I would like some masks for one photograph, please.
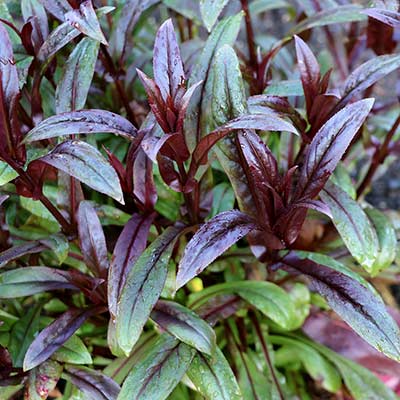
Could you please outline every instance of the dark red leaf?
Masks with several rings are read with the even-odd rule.
[[[379,55],[390,54],[395,50],[396,46],[396,42],[393,38],[394,28],[376,19],[370,17],[368,18],[367,37],[367,47],[374,50],[375,54]]]
[[[46,360],[72,336],[75,332],[83,323],[88,318],[95,312],[95,309],[75,309],[73,310],[68,310],[39,333],[29,347],[25,355],[23,367],[25,371],[32,369]]]
[[[373,105],[374,99],[364,99],[347,106],[332,117],[326,123],[316,134],[308,148],[306,153],[303,167],[301,168],[299,181],[297,185],[293,200],[295,202],[306,199],[312,199],[318,194],[334,170],[353,138],[364,122]]]
[[[154,46],[153,65],[155,83],[157,84],[161,92],[162,97],[166,102],[168,97],[170,97],[176,107],[177,94],[179,90],[185,84],[185,76],[181,56],[171,18],[161,25],[157,33]]]
[[[120,235],[115,246],[110,266],[108,277],[108,304],[111,315],[115,315],[117,307],[117,303],[121,290],[124,285],[127,275],[137,259],[146,248],[148,233],[155,215],[145,216],[134,214],[125,226]]]
[[[231,246],[251,231],[257,227],[253,219],[241,212],[236,210],[231,210],[219,214],[204,224],[195,234],[186,247],[178,268],[176,283],[177,290],[200,273],[218,257],[222,254]]]
[[[318,62],[315,57],[311,50],[305,42],[299,37],[295,35],[295,41],[296,51],[300,75],[304,91],[306,103],[307,113],[308,115],[310,113],[313,101],[319,91],[320,72],[320,68]]]
[[[396,28],[400,27],[400,13],[398,12],[388,10],[384,9],[374,8],[367,8],[362,11],[363,13],[368,15],[368,16],[384,23],[392,27]]]
[[[95,276],[100,277],[106,277],[109,264],[106,243],[104,233],[99,219],[95,210],[90,202],[82,201],[79,206],[77,216],[79,239],[80,246],[85,263]]]

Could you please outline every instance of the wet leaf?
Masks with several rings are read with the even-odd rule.
[[[379,248],[379,244],[376,233],[368,217],[358,203],[352,199],[339,187],[329,182],[320,195],[322,199],[328,206],[332,214],[332,220],[342,239],[349,251],[353,256],[369,273],[373,273],[373,266],[378,255]]]
[[[187,245],[183,256],[180,262],[178,269],[176,284],[177,289],[183,286],[190,280],[200,273],[219,256],[224,253],[227,249],[252,230],[256,228],[254,221],[246,215],[236,210],[232,210],[220,214],[205,223],[196,233]]]
[[[229,0],[200,0],[200,10],[201,14],[204,24],[209,32],[211,31],[219,16],[222,11],[227,4]]]
[[[72,335],[51,357],[51,358],[60,362],[74,364],[92,364],[92,358],[87,348],[81,339],[77,335]]]
[[[158,301],[154,309],[151,314],[151,318],[163,329],[183,342],[195,348],[199,351],[203,352],[211,356],[214,354],[216,343],[215,333],[211,327],[195,313],[187,308],[177,303],[169,301]]]
[[[56,95],[56,109],[57,113],[68,112],[84,108],[94,72],[95,65],[97,58],[100,43],[90,38],[83,38],[74,49],[67,61],[64,68],[63,73],[57,86]]]
[[[163,334],[153,346],[150,350],[143,354],[131,371],[123,384],[118,400],[138,399],[143,400],[165,400],[179,382],[190,365],[195,353],[194,349],[184,343],[181,343],[176,339],[167,334]]]
[[[85,142],[74,140],[70,140],[62,143],[57,146],[49,153],[40,160],[62,171],[84,183],[93,189],[105,194],[113,198],[122,204],[124,203],[123,193],[116,172],[98,150]]]
[[[145,250],[137,260],[127,275],[125,284],[122,288],[116,314],[116,333],[119,346],[127,356],[129,354],[140,335],[144,326],[147,321],[154,306],[160,296],[166,280],[168,271],[168,263],[176,240],[182,228],[176,227],[171,227],[166,230]]]

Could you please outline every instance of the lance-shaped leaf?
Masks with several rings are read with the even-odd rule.
[[[127,377],[122,387],[118,400],[129,400],[133,399],[148,400],[165,400],[182,378],[192,361],[195,350],[186,344],[181,342],[167,334],[163,334],[148,352],[142,355]]]
[[[176,283],[177,290],[190,280],[199,274],[218,257],[226,251],[231,246],[247,234],[252,230],[256,229],[256,224],[250,217],[236,210],[231,210],[220,214],[205,223],[195,234],[186,247],[178,268]]]
[[[247,302],[257,308],[265,315],[281,326],[286,329],[292,329],[293,324],[295,324],[295,317],[296,311],[293,302],[288,294],[280,287],[270,282],[258,281],[235,281],[211,286],[197,293],[191,295],[189,305],[193,309],[197,309],[207,302],[211,298],[222,295],[235,294],[239,296]]]
[[[307,339],[303,336],[295,336],[296,342],[301,341],[314,348],[335,365],[335,366],[339,371],[347,388],[353,397],[358,400],[376,399],[377,400],[396,400],[398,398],[391,389],[382,382],[376,375],[355,362],[343,357],[326,347]]]
[[[68,272],[46,267],[25,267],[3,272],[5,273],[0,274],[0,298],[12,298],[26,296],[50,290],[65,289],[77,289],[76,286],[71,283]]]
[[[358,67],[349,75],[345,82],[343,93],[344,94],[335,108],[337,110],[345,105],[349,100],[369,87],[382,78],[394,71],[400,67],[400,55],[393,54],[395,55],[382,55],[369,60]]]
[[[26,387],[25,398],[30,400],[47,399],[49,394],[56,386],[59,379],[60,379],[63,368],[63,366],[57,362],[52,360],[49,360],[29,372],[29,377],[28,382]]]
[[[73,111],[52,116],[39,123],[35,128],[30,131],[25,138],[25,142],[31,142],[50,138],[75,134],[112,133],[122,136],[130,140],[134,140],[137,136],[137,130],[130,122],[123,117],[109,111],[92,109],[90,110]]]
[[[73,310],[68,310],[39,333],[30,345],[25,355],[23,366],[25,371],[32,369],[46,360],[58,350],[75,332],[85,321],[89,317],[93,314],[94,309],[75,309]]]
[[[69,0],[40,0],[40,1],[49,12],[61,21],[64,21],[64,15],[68,12],[72,10],[72,8],[68,1]]]
[[[110,42],[113,54],[122,59],[124,55],[128,40],[131,38],[131,33],[143,12],[158,2],[158,0],[128,0],[123,3],[123,7],[121,11],[120,16],[111,37]]]
[[[40,61],[44,62],[48,60],[56,53],[62,48],[75,38],[79,36],[80,32],[76,29],[68,22],[64,22],[54,29],[46,39],[40,48],[37,57]]]
[[[120,391],[120,387],[114,380],[100,372],[86,367],[80,366],[66,365],[62,377],[69,381],[81,390],[85,394],[85,399],[92,400],[116,400]]]
[[[97,58],[100,43],[90,38],[83,38],[74,49],[67,61],[64,68],[63,73],[57,86],[56,95],[56,110],[58,114],[84,108],[94,72],[95,65]]]
[[[208,400],[242,400],[243,398],[234,374],[229,364],[221,350],[217,348],[212,358],[206,356],[198,352],[193,359],[187,372],[188,376],[202,396],[203,396]]]
[[[400,361],[400,332],[398,326],[389,314],[381,298],[375,293],[348,275],[323,264],[319,264],[295,252],[289,252],[277,266],[283,267],[291,272],[304,274],[310,281],[312,288],[325,298],[334,311],[346,321],[361,337],[378,350],[394,360]]]
[[[215,55],[220,48],[226,44],[233,45],[239,31],[242,17],[242,13],[234,16],[226,18],[219,22],[209,37],[199,58],[199,62],[191,75],[189,81],[189,87],[201,81],[199,89],[195,91],[189,106],[185,125],[188,132],[193,132],[193,137],[187,139],[190,146],[194,146],[206,132],[208,127],[209,113],[209,108],[211,100],[212,86],[212,66]],[[230,119],[237,116],[233,114]],[[222,123],[227,122],[225,119]]]
[[[31,241],[33,242],[28,242],[20,245],[16,245],[0,253],[0,268],[5,266],[12,261],[21,257],[25,255],[38,253],[46,249],[46,246],[39,241]]]
[[[36,306],[27,309],[24,315],[13,325],[10,336],[10,340],[7,347],[10,353],[14,367],[22,367],[25,354],[27,349],[39,330],[39,323],[42,304],[36,304]]]
[[[210,32],[222,11],[227,4],[229,0],[200,0],[200,10],[203,22],[208,31]]]
[[[122,190],[118,177],[115,171],[112,167],[97,149],[90,145],[84,142],[75,140],[70,140],[62,143],[57,146],[47,155],[38,159],[62,171],[84,183],[96,191],[103,193],[113,198],[123,204],[124,202]]]
[[[340,187],[328,182],[320,195],[322,199],[328,206],[332,214],[332,220],[342,239],[353,256],[369,273],[373,273],[373,266],[378,255],[379,245],[376,233],[367,216],[358,203],[354,200],[344,191]]]
[[[77,216],[79,239],[80,246],[85,263],[94,274],[99,277],[104,277],[106,276],[109,263],[107,255],[107,248],[104,233],[99,219],[95,210],[90,202],[86,201],[82,201],[79,205]]]
[[[381,271],[389,267],[396,257],[397,245],[397,241],[396,232],[389,218],[382,212],[374,208],[368,207],[365,211],[375,229],[379,244],[379,249],[374,263],[371,269],[371,275],[375,276]]]
[[[332,117],[323,125],[314,137],[306,153],[304,162],[294,196],[295,201],[314,197],[318,194],[334,170],[355,135],[364,122],[374,103],[374,99],[364,99],[347,106]]]
[[[169,301],[158,301],[154,309],[151,314],[151,318],[163,329],[183,342],[195,348],[200,351],[212,356],[215,350],[216,340],[215,333],[208,323],[201,319],[197,314],[185,307],[177,303]]]
[[[60,362],[66,363],[77,364],[90,364],[93,362],[90,354],[87,348],[81,339],[77,335],[72,335],[62,346],[58,348],[56,352],[52,354],[51,358]]]
[[[163,99],[166,100],[169,94],[174,101],[179,88],[182,88],[185,78],[182,60],[171,18],[161,25],[157,33],[154,46],[153,61],[154,80],[160,89]]]
[[[275,115],[255,114],[245,114],[234,119],[223,125],[201,139],[194,150],[190,167],[188,174],[189,178],[194,177],[198,167],[202,164],[206,164],[208,153],[215,144],[233,131],[238,130],[248,130],[253,129],[271,131],[285,131],[297,134],[297,131],[294,126]],[[244,133],[245,136],[248,133]]]
[[[146,248],[147,238],[154,216],[142,216],[138,214],[134,214],[125,226],[120,235],[115,246],[110,266],[108,278],[108,304],[110,312],[112,316],[116,315],[118,299],[122,288],[124,286],[126,278],[129,272],[138,258]]]
[[[368,15],[370,17],[380,21],[392,27],[396,28],[400,27],[400,13],[395,10],[384,9],[376,8],[368,8],[363,10],[363,13]],[[395,8],[397,7],[398,9],[398,5],[396,4]]]
[[[306,30],[317,27],[335,24],[366,20],[366,16],[362,13],[363,9],[360,5],[340,5],[335,7],[320,11],[303,20],[291,30],[291,34],[298,34]]]
[[[70,11],[65,14],[65,20],[71,24],[75,28],[79,31],[95,40],[100,42],[105,45],[108,44],[101,29],[98,19],[91,0],[86,0],[80,3],[79,9],[74,9]]]
[[[320,68],[317,60],[311,50],[308,46],[302,39],[295,35],[295,44],[297,57],[298,67],[300,71],[300,75],[305,96],[306,104],[307,108],[307,112],[310,113],[313,102],[315,98],[318,94],[319,89],[320,73]]]
[[[169,227],[145,250],[128,273],[125,284],[121,291],[119,302],[117,306],[116,321],[116,334],[119,347],[128,355],[141,334],[142,330],[150,315],[152,309],[160,296],[166,280],[168,272],[168,263],[176,240],[179,234],[182,230],[182,227]]]

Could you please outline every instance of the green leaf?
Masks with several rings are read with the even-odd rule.
[[[57,146],[48,154],[40,159],[42,161],[62,171],[84,183],[93,189],[109,196],[113,198],[122,204],[124,204],[123,194],[118,177],[113,167],[107,161],[98,150],[85,142],[74,140],[70,140],[62,143]]]
[[[338,5],[337,7],[322,11],[318,12],[307,18],[302,21],[291,30],[290,34],[293,35],[298,34],[306,30],[313,28],[327,25],[359,21],[365,21],[368,17],[360,12],[364,9],[358,5]]]
[[[56,107],[57,113],[67,112],[84,108],[94,72],[95,64],[97,59],[99,47],[99,42],[90,38],[83,38],[74,49],[66,62],[64,69],[56,90]]]
[[[276,323],[285,329],[292,329],[296,320],[295,316],[296,312],[294,305],[289,295],[281,288],[273,283],[264,281],[235,281],[211,286],[198,293],[191,294],[189,305],[192,308],[198,308],[210,298],[224,294],[236,294],[259,310]]]
[[[203,396],[208,400],[239,400],[243,399],[238,384],[229,364],[221,350],[217,348],[212,358],[206,356],[198,352],[194,357],[187,372],[188,376],[202,396]]]
[[[30,308],[13,326],[10,337],[10,341],[8,347],[13,363],[13,367],[22,367],[25,354],[32,341],[39,330],[39,320],[41,309],[41,305],[39,304]]]
[[[61,265],[66,259],[68,257],[69,245],[68,239],[63,235],[61,234],[55,234],[45,239],[42,239],[40,242],[44,244],[49,248],[50,248],[57,258],[59,265]]]
[[[104,373],[112,378],[116,382],[119,384],[122,384],[128,374],[133,367],[133,366],[137,364],[142,355],[147,352],[152,348],[158,337],[154,330],[153,331],[142,334],[137,342],[134,347],[131,353],[128,357],[124,356],[121,356],[117,358],[112,362],[104,369]]]
[[[356,200],[356,190],[353,183],[348,170],[343,164],[341,161],[337,166],[332,176],[331,175],[331,180],[335,185],[340,187],[342,189],[354,200]]]
[[[60,362],[68,363],[73,364],[91,364],[92,360],[91,356],[87,348],[81,339],[77,336],[73,335],[51,356],[51,358]]]
[[[225,182],[223,182],[213,187],[212,193],[213,191],[213,202],[212,206],[211,215],[213,217],[222,212],[230,210],[234,208],[235,196],[233,191],[230,185]]]
[[[244,90],[244,86],[238,59],[233,49],[228,46],[224,46],[218,51],[213,68],[213,78],[212,96],[213,100],[212,105],[212,114],[213,124],[217,126],[222,125],[229,121],[243,114],[247,111],[247,104]],[[235,194],[240,209],[250,215],[254,215],[255,208],[252,197],[248,189],[248,183],[245,172],[242,167],[237,145],[234,139],[236,134],[231,134],[220,140],[214,148],[216,154],[221,165],[229,179]]]
[[[292,96],[304,96],[304,91],[300,80],[282,80],[282,81],[270,83],[265,90],[264,93],[269,95],[285,97]]]
[[[371,275],[376,276],[381,271],[389,267],[396,258],[397,242],[396,232],[389,218],[382,212],[374,208],[369,207],[364,210],[374,226],[378,239],[379,245],[379,250],[375,261],[371,269]]]
[[[18,173],[7,164],[6,162],[0,161],[0,186],[4,185],[14,179],[18,176]]]
[[[348,249],[354,258],[364,267],[367,272],[372,273],[374,264],[378,254],[379,246],[376,234],[367,216],[359,204],[354,200],[344,191],[339,187],[329,182],[320,194],[321,198],[329,207],[333,216],[332,220],[342,239]]]
[[[355,400],[395,400],[399,398],[374,374],[360,365],[339,355],[331,350],[321,345],[301,337],[296,337],[296,340],[301,341],[317,350],[333,363],[339,371],[348,389]]]
[[[216,345],[216,338],[213,330],[208,323],[201,319],[197,314],[185,307],[177,303],[169,301],[158,301],[154,309],[151,314],[151,318],[163,329],[183,342],[210,356],[214,353]]]
[[[212,28],[217,20],[223,9],[227,4],[229,0],[200,0],[200,9],[202,17],[204,24],[209,32],[210,32]]]
[[[119,346],[127,356],[130,353],[150,315],[152,309],[160,296],[165,283],[168,272],[168,263],[176,240],[182,228],[171,227],[166,230],[156,239],[152,243],[142,254],[138,259],[130,271],[126,279],[125,285],[122,289],[119,302],[117,309],[116,324],[116,335]]]
[[[280,8],[286,8],[290,6],[286,1],[280,0],[253,0],[249,5],[249,9],[250,15],[254,17],[258,14],[269,11],[270,10]]]
[[[163,334],[149,351],[144,354],[131,371],[123,384],[118,400],[130,400],[134,399],[147,400],[165,400],[182,378],[192,361],[195,350],[167,334]]]
[[[283,345],[280,349],[275,352],[275,360],[277,367],[282,367],[286,365],[291,365],[296,359],[300,361],[311,377],[321,383],[323,388],[333,393],[337,392],[341,386],[341,378],[337,370],[331,362],[322,357],[320,353],[313,348],[299,341],[290,338],[274,336],[270,336],[270,341],[274,344]]]
[[[29,373],[29,377],[28,382],[26,386],[26,391],[25,398],[30,400],[34,400],[47,399],[48,395],[56,386],[59,379],[60,379],[63,368],[62,365],[55,361],[49,360],[46,361],[36,368],[32,369]]]
[[[212,65],[214,61],[214,56],[221,47],[227,44],[233,45],[235,41],[239,31],[242,18],[242,12],[234,16],[226,18],[219,22],[213,30],[204,46],[203,50],[199,57],[199,61],[193,71],[189,80],[189,87],[201,81],[202,83],[192,96],[188,109],[185,123],[186,131],[191,133],[192,136],[187,138],[190,147],[193,148],[203,135],[211,131],[208,129],[210,122],[209,112],[211,105],[211,99],[217,99],[213,96],[212,85]]]

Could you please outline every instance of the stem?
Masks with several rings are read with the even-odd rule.
[[[60,212],[50,201],[43,193],[39,193],[38,200],[43,204],[59,223],[61,225],[63,232],[70,235],[73,231],[72,227],[69,223]],[[38,185],[25,170],[15,161],[11,159],[7,159],[6,162],[18,173],[20,177],[26,184],[32,188]]]
[[[101,44],[101,49],[103,56],[103,64],[106,70],[109,72],[113,79],[117,90],[126,111],[127,117],[133,124],[138,125],[134,114],[129,103],[128,97],[120,80],[118,76],[118,73],[115,66],[113,61],[105,45]]]
[[[250,65],[252,69],[252,78],[254,85],[250,85],[255,87],[253,89],[258,87],[258,65],[257,56],[254,39],[254,32],[253,28],[250,14],[248,6],[248,0],[241,0],[242,9],[245,15],[245,22],[246,28],[247,40],[249,55]],[[257,93],[252,93],[255,94]]]
[[[279,394],[279,396],[281,400],[285,400],[283,393],[278,380],[276,376],[271,358],[269,354],[268,347],[265,341],[259,322],[255,314],[251,312],[250,316],[250,320],[251,319],[254,325],[258,338],[259,338],[266,361],[271,372],[272,377]]]
[[[362,182],[357,190],[357,198],[363,194],[365,190],[370,184],[374,175],[380,164],[384,162],[388,154],[388,149],[391,141],[396,131],[400,124],[400,115],[399,115],[386,136],[384,141],[380,148],[375,150],[369,169]]]

